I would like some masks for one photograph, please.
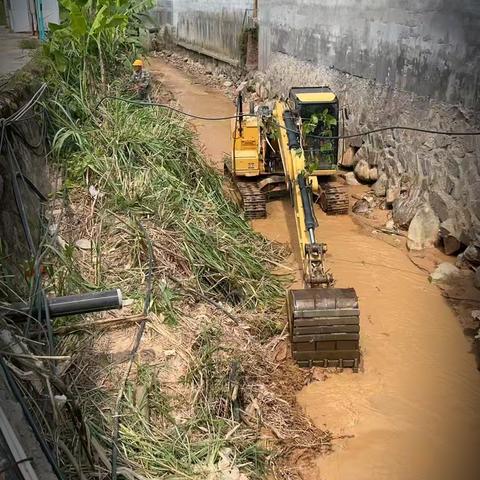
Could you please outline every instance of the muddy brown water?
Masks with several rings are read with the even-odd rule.
[[[403,251],[365,233],[349,216],[329,217],[317,210],[319,222],[318,239],[328,244],[328,263],[339,287],[355,287],[360,300],[363,367],[360,373],[325,373],[322,379],[311,383],[298,393],[298,402],[317,426],[331,430],[336,438],[333,453],[318,458],[305,478],[327,480],[478,480],[480,476],[480,379],[470,347],[454,314],[436,287],[429,284],[426,275],[414,266]],[[233,103],[222,92],[205,87],[183,72],[154,58],[149,68],[173,94],[185,111],[211,116],[234,113]],[[293,250],[297,248],[293,214],[287,201],[279,200],[268,204],[268,218],[253,222],[254,228],[270,239],[290,244]],[[224,153],[230,151],[229,122],[208,122],[194,120],[195,125],[206,153],[217,168],[222,168]],[[294,259],[290,263],[299,275],[300,265]]]

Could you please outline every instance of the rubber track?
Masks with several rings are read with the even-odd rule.
[[[261,192],[255,183],[251,182],[237,182],[236,185],[241,198],[241,205],[243,209],[245,218],[250,220],[251,219],[266,218],[266,200],[267,202],[266,194]]]
[[[339,215],[348,214],[349,208],[349,201],[348,194],[344,186],[325,184],[327,185],[322,186],[322,191],[320,197],[320,205],[323,211],[330,215]]]

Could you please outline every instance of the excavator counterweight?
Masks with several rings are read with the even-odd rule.
[[[257,107],[257,115],[243,116],[241,92],[237,102],[237,116],[232,124],[232,158],[225,165],[225,169],[233,180],[238,198],[247,219],[266,217],[266,202],[272,196],[285,191],[289,192],[295,220],[297,235],[303,266],[304,289],[289,291],[287,295],[287,307],[292,356],[300,366],[349,367],[357,371],[360,359],[359,336],[359,312],[358,299],[354,290],[333,288],[334,278],[325,266],[326,244],[317,242],[315,233],[318,225],[314,207],[315,195],[326,214],[348,214],[348,196],[345,186],[329,181],[337,172],[338,156],[338,101],[336,95],[327,87],[292,87],[288,101],[277,101],[273,109],[263,106]]]

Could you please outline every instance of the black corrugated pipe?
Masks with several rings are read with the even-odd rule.
[[[89,313],[122,308],[122,293],[118,288],[103,292],[95,292],[61,297],[47,298],[48,312],[51,318],[80,314],[84,314]],[[0,304],[0,312],[3,310],[9,317],[35,316],[39,313],[37,309],[30,310],[30,305],[25,303],[18,303],[2,307]]]

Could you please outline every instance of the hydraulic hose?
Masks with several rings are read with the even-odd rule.
[[[305,222],[305,226],[309,234],[310,243],[315,244],[315,231],[316,223],[309,189],[304,175],[299,174],[297,178],[297,182],[300,189],[301,197],[304,213]]]

